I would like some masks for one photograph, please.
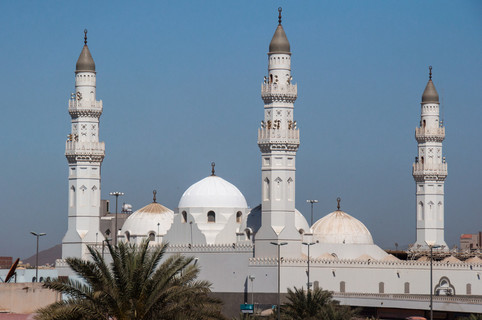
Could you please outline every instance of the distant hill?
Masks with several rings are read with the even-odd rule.
[[[53,266],[55,264],[55,260],[61,258],[62,254],[62,246],[63,245],[59,244],[52,247],[50,248],[39,252],[39,264],[40,266],[44,265],[49,264]],[[32,266],[35,266],[36,262],[36,256],[34,253],[34,255],[26,259],[22,260],[24,264],[28,263]]]

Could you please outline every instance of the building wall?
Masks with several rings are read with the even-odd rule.
[[[35,312],[39,308],[45,307],[50,304],[61,300],[61,294],[42,287],[42,283],[0,283],[0,312],[23,313],[27,314]]]

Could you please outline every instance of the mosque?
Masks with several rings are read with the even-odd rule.
[[[168,254],[184,254],[195,257],[195,261],[201,268],[200,278],[213,282],[212,291],[224,299],[228,306],[238,306],[243,302],[275,304],[279,282],[281,293],[292,287],[321,287],[332,291],[339,295],[377,295],[377,304],[382,294],[427,295],[432,290],[434,295],[467,296],[482,295],[482,260],[476,256],[464,261],[453,257],[444,240],[444,181],[447,175],[447,164],[442,152],[445,129],[439,117],[439,97],[433,81],[431,67],[428,82],[422,95],[420,126],[415,129],[418,152],[412,171],[416,187],[416,241],[411,250],[419,259],[401,260],[383,250],[373,242],[370,232],[363,223],[341,209],[340,198],[336,210],[320,219],[311,226],[295,206],[296,155],[300,142],[299,128],[294,118],[294,104],[297,97],[297,86],[291,75],[291,56],[290,44],[283,28],[280,9],[276,30],[269,45],[268,60],[268,73],[261,85],[261,97],[264,102],[264,118],[258,131],[258,143],[261,153],[261,204],[252,209],[248,207],[245,197],[237,187],[216,174],[213,162],[210,175],[189,187],[179,200],[178,208],[172,210],[157,202],[155,192],[152,202],[128,216],[116,229],[116,240],[137,243],[149,238],[153,246],[169,242]],[[99,142],[99,119],[102,113],[102,101],[96,100],[96,68],[85,37],[84,46],[76,65],[75,78],[75,92],[69,101],[68,110],[71,117],[71,132],[66,143],[66,152],[69,168],[68,228],[62,242],[62,259],[58,260],[56,266],[60,275],[71,275],[63,259],[70,257],[88,258],[87,245],[100,247],[98,236],[107,234],[100,224],[101,201],[100,188],[102,163],[105,153],[104,142]],[[430,262],[426,255],[430,248],[446,257],[433,262],[433,288],[429,287]]]

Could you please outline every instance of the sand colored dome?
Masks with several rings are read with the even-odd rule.
[[[325,216],[313,224],[312,229],[313,237],[323,243],[350,244],[373,244],[373,240],[369,231],[363,223],[350,215],[340,210],[337,210]]]
[[[154,201],[151,203],[136,211],[127,218],[122,228],[121,234],[125,234],[127,232],[132,236],[147,236],[151,231],[156,234],[159,229],[159,235],[164,235],[170,228],[173,221],[174,214],[173,211]]]

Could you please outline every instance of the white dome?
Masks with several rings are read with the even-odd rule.
[[[217,176],[209,176],[194,184],[185,191],[180,200],[178,207],[180,208],[199,207],[212,208],[216,207],[233,208],[248,208],[247,203],[245,198],[236,186]]]
[[[373,240],[369,231],[363,223],[343,211],[337,210],[325,216],[313,224],[312,228],[313,236],[322,243],[351,244],[373,244]]]
[[[163,235],[170,229],[173,219],[174,214],[173,211],[156,202],[154,202],[136,211],[127,218],[122,228],[121,233],[123,236],[127,231],[132,236],[147,236],[151,232],[157,233],[157,229],[159,231],[159,235]],[[159,229],[158,228],[158,222],[159,224]]]

